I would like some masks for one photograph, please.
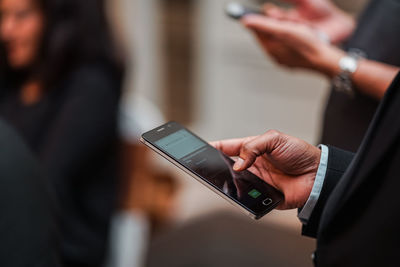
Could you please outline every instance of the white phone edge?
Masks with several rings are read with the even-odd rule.
[[[172,158],[159,149],[148,142],[142,137],[141,136],[140,140],[142,143],[166,159],[181,170],[208,188],[227,201],[236,208],[243,212],[248,216],[255,220],[259,219],[256,215],[250,212],[240,205],[221,192],[210,185],[202,179],[182,166],[176,162],[176,160]]]

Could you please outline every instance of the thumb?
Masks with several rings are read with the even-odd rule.
[[[239,172],[237,171],[241,171],[247,169],[247,167],[245,167],[249,164],[247,162],[245,165],[245,160],[241,159],[243,158],[238,158],[238,159],[235,163],[233,167],[233,170]],[[250,165],[251,167],[251,164]]]
[[[240,156],[238,159],[235,163],[233,167],[233,170],[237,172],[239,172],[247,169],[252,166],[252,165],[255,161],[257,157],[252,155],[249,155],[246,159],[242,159]]]
[[[271,130],[262,135],[251,140],[243,144],[240,150],[239,158],[234,165],[233,168],[236,171],[242,171],[252,166],[258,157],[266,153],[271,153],[277,146],[281,145],[280,142],[282,135],[279,131]]]

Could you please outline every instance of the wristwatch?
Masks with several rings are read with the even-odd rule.
[[[352,74],[356,72],[359,64],[359,59],[366,58],[366,54],[362,50],[356,49],[350,49],[346,56],[342,57],[339,62],[339,66],[341,71],[338,75],[333,78],[332,83],[334,89],[338,91],[346,93],[350,96],[354,96],[353,84],[351,78]]]

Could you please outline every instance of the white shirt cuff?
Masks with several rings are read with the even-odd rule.
[[[327,167],[329,150],[327,146],[323,145],[318,145],[321,150],[321,157],[314,184],[310,195],[307,201],[301,211],[298,215],[298,217],[303,224],[307,224],[310,217],[316,205],[320,195],[323,185],[325,178]]]

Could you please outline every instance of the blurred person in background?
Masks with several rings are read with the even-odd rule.
[[[103,0],[0,0],[0,89],[0,116],[16,129],[36,156],[51,187],[57,196],[61,245],[61,255],[63,266],[99,266],[103,264],[107,242],[110,217],[115,206],[117,179],[117,119],[123,68],[116,55],[104,12]]]
[[[284,9],[271,4],[265,4],[265,16],[255,15],[249,15],[243,18],[242,22],[248,28],[254,31],[263,48],[275,61],[286,67],[306,69],[318,72],[332,80],[332,88],[325,112],[322,137],[321,142],[337,146],[352,151],[357,150],[376,109],[388,86],[398,71],[400,64],[400,38],[397,32],[400,26],[400,2],[392,0],[371,0],[357,23],[351,16],[338,8],[330,0],[284,0],[294,5],[292,9]],[[342,50],[335,46],[342,43]]]

